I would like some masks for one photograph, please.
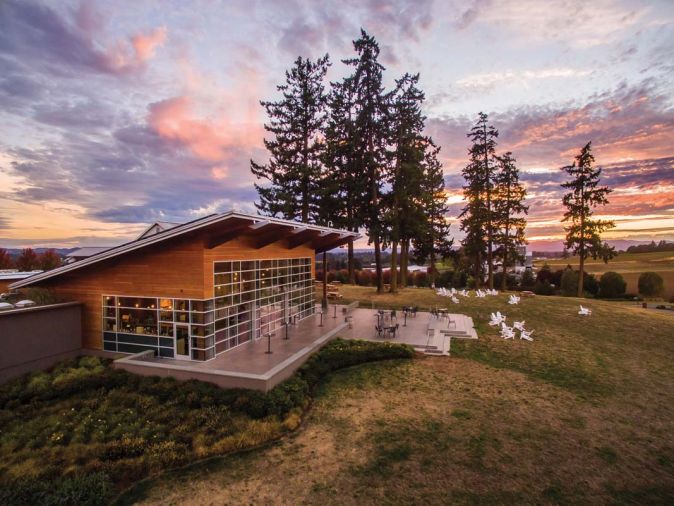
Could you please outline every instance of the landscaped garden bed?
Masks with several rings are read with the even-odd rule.
[[[62,362],[50,371],[25,376],[0,387],[0,503],[5,504],[99,504],[107,502],[115,492],[144,477],[200,459],[256,446],[270,441],[296,428],[317,384],[331,371],[370,361],[413,357],[414,351],[405,345],[338,340],[330,343],[314,356],[291,378],[267,393],[238,389],[223,390],[211,384],[195,381],[179,382],[170,378],[142,377],[112,368],[109,361],[88,357]]]

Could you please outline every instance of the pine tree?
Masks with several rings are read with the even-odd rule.
[[[601,233],[616,226],[613,221],[592,219],[594,208],[608,204],[607,196],[612,190],[605,186],[599,187],[601,168],[594,168],[593,164],[595,160],[591,150],[591,142],[587,142],[572,164],[561,168],[572,178],[560,186],[571,191],[563,196],[563,203],[567,210],[564,214],[563,221],[571,223],[565,228],[566,235],[564,247],[579,257],[578,297],[583,296],[584,261],[590,256],[594,259],[601,258],[606,263],[616,255],[615,249],[601,241]]]
[[[324,195],[322,202],[330,204],[331,212],[335,226],[357,232],[364,222],[357,206],[365,199],[365,191],[356,166],[356,139],[354,135],[354,96],[350,81],[346,79],[340,82],[332,83],[332,89],[328,97],[328,117],[325,130],[325,150],[323,158],[327,170],[322,190]],[[355,284],[355,273],[353,243],[351,240],[348,244],[348,258],[347,263],[349,283]]]
[[[315,61],[298,57],[292,69],[285,73],[286,83],[276,87],[282,94],[282,100],[261,102],[270,120],[263,126],[274,138],[264,140],[265,146],[272,156],[266,165],[258,164],[251,160],[251,170],[257,179],[269,180],[270,186],[254,185],[261,201],[255,205],[263,214],[307,222],[316,221],[319,210],[319,191],[323,177],[321,158],[324,147],[321,139],[325,121],[325,93],[323,80],[330,64],[328,54]]]
[[[467,204],[460,215],[462,219],[461,229],[467,234],[463,242],[467,253],[475,255],[475,267],[476,283],[480,286],[484,275],[482,264],[486,254],[488,283],[489,287],[493,289],[493,254],[494,216],[492,201],[496,168],[495,154],[496,140],[498,132],[494,127],[488,124],[488,116],[480,111],[476,124],[467,135],[473,143],[469,151],[470,157],[469,164],[461,171],[467,183],[463,188]]]
[[[398,276],[397,268],[399,244],[412,237],[416,223],[423,215],[419,208],[421,186],[423,179],[423,168],[425,144],[422,134],[424,128],[425,118],[420,111],[425,94],[418,88],[419,75],[406,74],[396,82],[396,88],[390,96],[388,112],[392,136],[391,140],[392,148],[391,178],[390,183],[391,190],[387,197],[386,230],[385,240],[391,247],[391,274],[390,293],[396,293]]]
[[[507,267],[520,256],[518,250],[519,246],[526,244],[525,234],[526,220],[523,215],[528,214],[528,206],[523,203],[526,196],[526,191],[519,180],[519,171],[511,152],[507,152],[496,160],[500,166],[495,179],[495,197],[493,203],[496,222],[494,240],[497,247],[495,253],[501,258],[503,266],[503,275],[500,288],[505,291],[507,287]]]
[[[384,67],[378,62],[379,46],[374,38],[361,29],[361,38],[353,42],[357,57],[343,60],[343,63],[353,67],[353,74],[346,78],[349,87],[352,91],[354,100],[353,129],[355,169],[356,174],[366,193],[359,206],[369,238],[374,245],[377,285],[377,290],[380,294],[383,290],[383,278],[381,252],[381,245],[383,233],[382,211],[382,187],[387,176],[386,172],[388,155],[386,149],[389,130],[387,123],[386,100],[382,83],[382,74]]]
[[[424,152],[423,175],[420,186],[421,194],[420,206],[423,211],[421,218],[416,222],[418,227],[414,236],[414,247],[415,257],[420,261],[430,260],[430,285],[434,288],[437,274],[436,261],[438,257],[445,259],[451,255],[453,240],[450,236],[450,226],[446,219],[448,211],[442,166],[438,158],[440,148],[435,145],[432,139],[428,138],[424,141],[425,148]]]

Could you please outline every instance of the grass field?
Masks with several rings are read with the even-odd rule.
[[[505,296],[463,299],[460,305],[451,305],[428,289],[405,289],[399,296],[376,295],[372,288],[342,287],[346,299],[384,307],[414,304],[423,307],[446,306],[474,317],[480,337],[478,341],[453,341],[451,358],[429,357],[359,366],[335,373],[323,384],[301,429],[268,448],[175,471],[137,487],[127,498],[151,504],[450,504],[672,504],[674,497],[674,316],[640,309],[636,306],[593,300],[583,302],[595,311],[589,319],[577,316],[578,299],[551,297],[525,298],[519,306],[507,306]],[[535,342],[503,341],[486,323],[488,312],[498,309],[508,315],[509,321],[523,318],[534,331]]]
[[[601,274],[608,271],[614,271],[620,273],[627,283],[627,292],[637,294],[638,290],[637,284],[639,275],[644,272],[656,272],[662,276],[665,286],[666,298],[674,297],[674,252],[641,253],[633,254],[622,253],[607,264],[600,260],[588,259],[585,264],[586,271],[595,274]],[[535,266],[539,269],[545,262],[554,269],[563,268],[567,265],[578,266],[578,257],[571,257],[566,259],[552,259],[536,261]]]

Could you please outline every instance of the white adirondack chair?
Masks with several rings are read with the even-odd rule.
[[[514,295],[511,295],[508,301],[508,304],[512,305],[516,305],[519,303],[520,299],[520,298]]]
[[[456,296],[452,295],[451,297],[451,301],[456,304],[460,303],[459,302],[458,298]]]
[[[531,333],[532,335],[533,331],[526,331],[522,329],[521,331],[520,329],[520,339],[528,340],[529,341],[533,341],[533,338],[531,338]]]
[[[505,339],[514,339],[515,337],[514,331],[513,328],[509,327],[504,323],[502,323],[501,326],[501,336]]]
[[[524,319],[523,321],[517,321],[513,322],[513,328],[520,331],[525,331],[524,325],[525,323]]]
[[[592,311],[588,308],[586,308],[581,305],[580,306],[580,310],[579,308],[578,314],[582,316],[588,316],[592,314]]]

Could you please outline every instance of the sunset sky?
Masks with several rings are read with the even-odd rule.
[[[511,0],[439,1],[426,0],[252,1],[66,1],[0,0],[0,247],[112,245],[131,239],[153,220],[184,221],[233,208],[254,213],[255,193],[248,160],[265,161],[263,111],[258,100],[276,98],[275,86],[298,55],[315,58],[329,52],[333,63],[328,78],[338,80],[348,70],[339,60],[352,55],[352,43],[362,26],[380,42],[387,86],[404,72],[419,73],[426,98],[427,131],[441,147],[448,193],[454,217],[461,207],[461,167],[467,162],[467,132],[479,111],[487,112],[500,133],[498,151],[513,151],[529,193],[530,216],[527,234],[533,246],[557,246],[561,235],[561,166],[566,165],[586,142],[592,140],[597,161],[604,169],[604,182],[613,188],[610,205],[600,212],[616,220],[617,228],[607,239],[674,239],[674,0],[620,0]]]

